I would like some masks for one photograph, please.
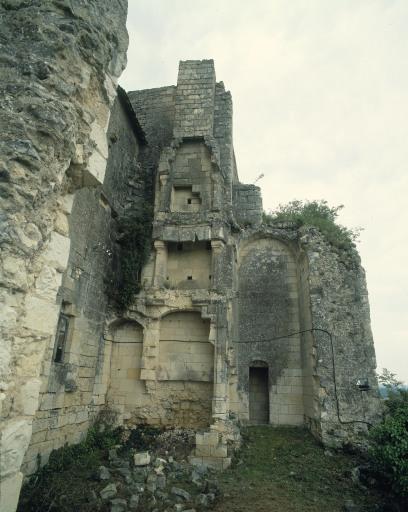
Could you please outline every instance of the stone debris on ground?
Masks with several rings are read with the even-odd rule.
[[[180,442],[178,450],[171,447],[171,438],[173,433],[178,441],[188,438],[189,433],[184,434],[180,431],[170,430],[156,437],[153,447],[146,444],[141,451],[138,443],[134,449],[127,444],[109,450],[105,465],[99,466],[94,474],[93,480],[98,486],[98,493],[92,490],[89,494],[89,501],[94,510],[117,512],[200,512],[210,509],[220,494],[215,478],[216,474],[214,470],[207,468],[194,466],[189,463],[184,455],[184,448]]]

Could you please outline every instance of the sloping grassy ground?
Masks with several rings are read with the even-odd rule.
[[[275,428],[267,426],[248,427],[243,431],[244,439],[244,446],[234,463],[231,469],[220,475],[218,482],[223,493],[223,497],[214,510],[220,512],[331,512],[344,511],[344,504],[350,499],[356,506],[355,510],[370,512],[384,510],[382,503],[385,499],[376,491],[363,489],[352,482],[351,470],[361,462],[357,457],[343,454],[328,455],[306,430],[291,428]]]
[[[398,512],[406,509],[396,507],[391,497],[373,489],[366,489],[353,483],[351,470],[363,462],[357,456],[338,453],[328,454],[306,430],[293,428],[276,428],[268,426],[248,427],[242,431],[244,441],[242,449],[237,453],[231,469],[213,476],[221,493],[217,491],[217,502],[208,509],[218,512],[346,512]],[[111,509],[109,501],[96,500],[100,490],[108,483],[96,480],[94,475],[100,465],[109,466],[108,450],[112,445],[121,444],[123,457],[131,458],[132,450],[147,450],[163,452],[180,460],[185,459],[191,448],[182,435],[168,437],[157,429],[141,426],[124,441],[119,432],[98,433],[97,429],[91,430],[85,443],[55,451],[48,464],[23,489],[17,512],[107,512]],[[194,494],[201,492],[191,481],[191,474],[187,471],[176,484]],[[123,476],[116,474],[114,480],[118,488],[118,497],[129,498],[128,485]],[[143,499],[136,512],[148,512],[163,510],[173,511],[174,507],[160,507]],[[194,506],[197,512],[202,511],[204,507]],[[351,508],[343,508],[348,501]]]

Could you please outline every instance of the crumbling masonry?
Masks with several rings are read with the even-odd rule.
[[[1,1],[3,47],[1,65],[2,136],[0,160],[1,214],[1,341],[0,345],[1,455],[1,510],[15,510],[23,474],[29,475],[46,462],[52,450],[81,440],[100,411],[116,410],[118,423],[128,425],[143,423],[197,428],[196,446],[191,462],[227,468],[241,424],[305,425],[328,446],[359,443],[378,410],[375,360],[364,273],[355,250],[341,251],[331,246],[317,230],[289,225],[263,225],[260,188],[238,182],[232,139],[232,101],[222,82],[216,82],[213,60],[180,62],[178,85],[126,93],[115,85],[124,66],[127,38],[125,27],[126,1]],[[130,305],[119,314],[114,299],[126,283],[129,261],[124,261],[122,225],[131,220],[151,236],[150,254],[138,278],[142,287]]]

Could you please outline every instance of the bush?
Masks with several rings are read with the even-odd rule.
[[[354,247],[357,240],[358,240],[361,229],[349,229],[337,223],[337,218],[344,205],[330,207],[325,200],[306,201],[294,200],[285,205],[279,205],[277,209],[272,211],[268,214],[264,214],[264,222],[267,224],[275,222],[293,222],[298,226],[313,226],[320,230],[328,242],[340,249],[348,249]]]
[[[82,465],[88,467],[92,467],[99,456],[99,451],[109,449],[119,443],[120,439],[120,429],[113,429],[103,424],[97,423],[88,430],[86,438],[80,443],[73,445],[66,445],[53,451],[50,456],[48,463],[39,471],[45,473],[50,473],[63,471],[74,465]]]
[[[370,439],[370,454],[376,470],[383,477],[386,484],[391,488],[395,495],[405,500],[408,499],[408,391],[402,387],[393,374],[388,373],[392,378],[393,382],[389,380],[382,380],[387,372],[386,370],[379,378],[380,382],[387,387],[387,398],[385,401],[386,408],[383,421],[378,425],[372,428],[369,435]]]
[[[52,452],[48,462],[44,467],[38,469],[23,486],[18,507],[18,512],[34,512],[57,511],[62,512],[76,510],[67,497],[68,496],[78,504],[87,499],[86,491],[89,480],[106,458],[107,450],[120,442],[121,434],[121,429],[114,429],[108,424],[98,420],[88,431],[86,438],[77,445],[66,445]],[[85,507],[78,510],[91,510],[91,508]]]

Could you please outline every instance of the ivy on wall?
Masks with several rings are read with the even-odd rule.
[[[114,258],[113,271],[113,275],[110,281],[110,289],[108,292],[114,307],[119,314],[128,309],[141,289],[141,275],[142,269],[150,254],[152,225],[152,207],[148,202],[144,202],[136,211],[129,212],[118,221],[117,229],[119,246]]]

